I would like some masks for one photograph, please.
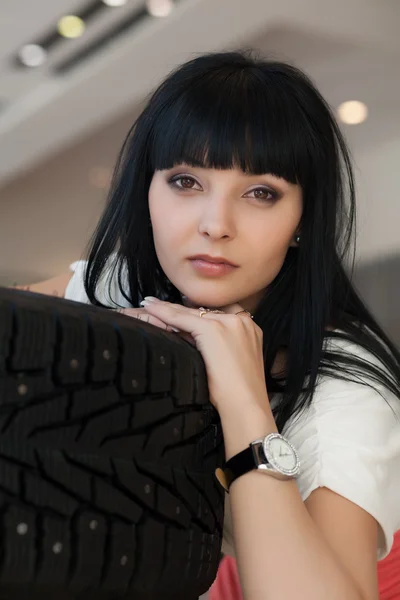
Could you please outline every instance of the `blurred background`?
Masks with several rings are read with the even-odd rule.
[[[355,159],[359,208],[356,275],[358,287],[392,337],[400,344],[400,35],[400,1],[394,0],[239,0],[53,0],[1,0],[0,13],[0,285],[29,284],[66,271],[70,263],[80,258],[104,205],[111,173],[121,143],[151,90],[173,67],[201,52],[251,47],[267,56],[287,60],[304,69],[313,78],[338,115]]]

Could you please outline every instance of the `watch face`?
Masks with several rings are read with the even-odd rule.
[[[295,476],[299,471],[299,460],[296,452],[293,446],[284,438],[278,434],[273,434],[264,439],[264,452],[269,462],[279,471],[285,474]]]

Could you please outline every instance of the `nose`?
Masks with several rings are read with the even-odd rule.
[[[228,198],[211,198],[204,203],[199,221],[199,233],[203,236],[216,240],[227,239],[225,240],[233,239],[236,235],[236,228],[232,205]]]

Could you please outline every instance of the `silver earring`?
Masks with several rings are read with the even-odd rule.
[[[295,237],[295,242],[296,244],[300,244],[301,238],[301,237],[298,233]]]

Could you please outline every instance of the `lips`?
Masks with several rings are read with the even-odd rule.
[[[193,260],[204,261],[213,264],[219,264],[223,265],[224,264],[233,267],[238,267],[238,265],[234,263],[223,257],[218,257],[207,255],[197,255],[189,257],[189,260]]]

